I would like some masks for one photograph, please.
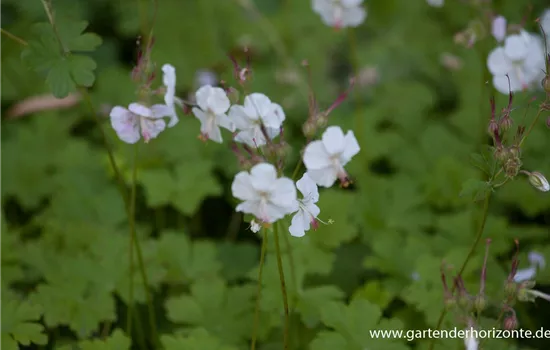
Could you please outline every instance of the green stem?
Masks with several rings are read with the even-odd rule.
[[[352,67],[353,75],[356,80],[359,73],[359,62],[357,50],[357,42],[354,30],[355,29],[351,27],[347,29],[348,37],[349,50],[350,60]],[[363,119],[361,113],[359,113],[359,109],[360,103],[359,94],[355,93],[355,91],[351,91],[354,97],[355,109],[354,122],[354,126],[359,138],[361,138],[363,131]]]
[[[258,324],[259,326],[260,303],[261,295],[262,281],[262,277],[263,269],[267,247],[267,241],[268,237],[267,233],[267,229],[263,229],[263,234],[261,250],[260,263],[258,277],[258,282],[255,309],[254,321],[252,338],[251,343],[251,350],[255,350],[257,334]]]
[[[29,44],[23,39],[22,39],[15,35],[9,32],[2,28],[0,28],[0,32],[9,38],[15,41],[24,46],[26,46]]]
[[[294,259],[292,249],[289,238],[288,239],[289,234],[283,234],[283,238],[285,242],[286,249],[288,254],[290,269],[291,278],[293,286],[292,285],[294,291],[293,296],[295,296],[298,289],[298,282],[296,273],[295,268]],[[292,309],[292,307],[289,308]]]
[[[488,211],[490,198],[491,195],[490,192],[485,196],[483,207],[482,218],[473,244],[470,249],[470,250],[457,275],[457,276],[461,276],[466,268],[468,263],[473,256],[476,249],[480,241],[483,234],[487,219],[488,215]],[[435,329],[439,330],[441,326],[447,311],[444,307],[441,312]],[[431,340],[428,350],[433,350],[435,342],[435,338]],[[455,283],[451,289],[451,293],[455,292],[456,286]]]
[[[301,156],[292,174],[292,180],[295,180],[298,173],[301,168],[303,162]]]
[[[279,240],[278,225],[274,224],[274,234],[277,262],[279,272],[281,289],[282,294],[285,317],[284,322],[284,329],[283,338],[284,350],[289,350],[289,327],[290,317],[289,312],[288,299],[282,262]]]
[[[127,333],[131,338],[132,330],[132,315],[134,311],[134,262],[133,245],[134,247],[135,229],[135,218],[136,186],[138,155],[138,146],[137,142],[134,146],[134,153],[132,177],[132,183],[129,207],[129,271],[129,296],[127,314]]]

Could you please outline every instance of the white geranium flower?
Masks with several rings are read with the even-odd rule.
[[[168,64],[164,64],[162,67],[163,75],[163,83],[166,87],[166,91],[164,96],[165,104],[170,108],[171,114],[170,116],[171,118],[168,124],[168,127],[172,127],[176,125],[179,120],[175,109],[175,105],[177,99],[175,95],[176,79],[175,69],[172,65]]]
[[[320,212],[320,208],[314,203],[317,203],[319,199],[318,187],[306,172],[299,181],[296,182],[296,186],[303,196],[302,200],[298,200],[299,208],[292,218],[290,228],[289,226],[289,231],[292,236],[301,237],[305,235],[305,231],[309,230],[311,225],[316,226],[317,222],[317,217]]]
[[[438,8],[443,6],[444,4],[444,0],[427,0],[427,2],[430,6],[434,7],[438,7]]]
[[[223,139],[222,139],[220,127],[225,128],[231,132],[235,131],[235,126],[231,121],[226,114],[230,106],[230,102],[223,88],[213,87],[209,85],[205,85],[198,89],[196,93],[196,102],[200,108],[195,107],[191,110],[201,123],[201,133],[207,138],[218,143],[222,143]]]
[[[474,328],[472,326],[470,329],[466,329],[466,337],[464,338],[465,350],[478,350],[479,342],[474,336],[473,332]]]
[[[365,19],[367,14],[366,10],[362,6],[363,0],[312,0],[312,4],[313,10],[321,16],[322,20],[326,25],[337,28],[356,27],[360,25]]]
[[[542,269],[546,267],[546,262],[544,256],[539,253],[533,251],[528,254],[528,259],[531,265],[527,268],[518,270],[517,271],[514,277],[514,281],[518,283],[534,279],[538,269]]]
[[[550,184],[543,174],[539,172],[535,171],[535,172],[528,173],[529,177],[529,181],[533,187],[542,192],[546,192],[550,191]]]
[[[281,106],[272,102],[266,95],[259,93],[253,93],[245,97],[244,105],[233,105],[229,111],[229,118],[235,123],[238,133],[235,137],[235,141],[244,143],[251,147],[259,147],[265,145],[267,141],[262,130],[262,125],[270,140],[279,135],[282,124],[285,119],[285,114]]]
[[[358,143],[352,131],[348,131],[345,137],[341,128],[337,126],[331,126],[326,129],[322,136],[322,140],[314,141],[308,144],[304,152],[303,160],[310,178],[314,180],[319,186],[328,187],[332,186],[338,177],[344,183],[347,179],[347,174],[343,168],[360,150]]]
[[[539,85],[544,75],[543,71],[545,67],[544,58],[544,50],[541,38],[534,34],[521,31],[521,33],[508,36],[505,40],[504,46],[499,46],[490,53],[487,59],[487,66],[489,70],[493,75],[493,84],[498,91],[504,94],[508,94],[511,88],[511,92],[523,90],[538,84]],[[508,78],[505,76],[508,75],[510,80],[510,89],[509,87]]]
[[[159,104],[148,107],[139,103],[131,103],[127,109],[120,106],[115,106],[110,113],[111,124],[120,139],[125,142],[131,144],[135,143],[143,136],[145,143],[149,142],[149,140],[157,137],[159,133],[165,129],[167,123],[161,118],[172,116],[169,106]]]
[[[266,223],[272,223],[297,210],[298,205],[296,189],[294,183],[291,179],[285,177],[277,178],[277,172],[274,166],[268,163],[261,163],[254,166],[250,172],[242,171],[236,175],[232,184],[232,190],[233,196],[243,201],[236,207],[236,211],[252,214],[259,220]]]

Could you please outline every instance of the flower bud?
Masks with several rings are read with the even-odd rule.
[[[507,113],[502,119],[500,122],[500,128],[505,131],[509,130],[513,123],[513,122],[509,115]]]
[[[521,166],[521,161],[517,158],[510,158],[504,165],[505,175],[510,178],[514,178],[519,173]]]
[[[506,298],[511,299],[515,298],[518,290],[518,286],[517,283],[512,280],[508,281],[507,281],[505,285],[504,290]]]
[[[316,123],[317,127],[321,129],[325,127],[327,127],[326,126],[328,122],[328,117],[326,113],[321,113],[316,116]]]
[[[508,330],[512,330],[517,329],[518,325],[518,321],[515,315],[512,315],[505,318],[503,324],[504,329]]]
[[[499,130],[498,124],[497,123],[495,119],[491,119],[488,126],[488,130],[487,130],[489,135],[492,136]]]
[[[314,137],[314,136],[316,132],[317,128],[315,124],[309,120],[305,122],[303,126],[303,130],[304,134],[308,139]]]
[[[540,191],[545,192],[549,191],[550,189],[550,185],[548,181],[544,176],[544,175],[539,172],[534,171],[536,172],[533,172],[529,173],[529,181],[533,187],[534,187]]]
[[[457,302],[458,306],[462,309],[468,310],[469,311],[471,307],[471,301],[468,295],[459,295],[458,298]]]
[[[449,296],[444,298],[444,305],[446,310],[449,311],[455,308],[457,304],[457,302],[455,298],[453,296],[449,295]]]
[[[236,104],[239,102],[240,94],[238,90],[232,87],[228,87],[226,90],[226,93],[228,97],[232,104]]]
[[[550,75],[548,75],[543,79],[542,84],[542,86],[544,90],[547,94],[550,94]]]
[[[485,296],[481,295],[477,295],[474,302],[474,307],[477,312],[480,313],[486,308],[487,304],[487,302]]]

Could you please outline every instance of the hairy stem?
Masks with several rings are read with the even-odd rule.
[[[25,40],[9,32],[2,28],[0,28],[0,32],[4,35],[13,40],[24,46],[27,46],[28,44]]]
[[[263,268],[264,264],[267,247],[267,239],[268,241],[267,229],[262,229],[263,233],[261,250],[260,263],[258,275],[258,282],[256,299],[255,308],[253,331],[251,343],[251,350],[255,350],[256,344],[257,332],[259,324],[260,304],[261,297],[262,279]]]
[[[282,262],[281,251],[279,242],[279,238],[278,225],[274,224],[274,234],[277,262],[279,272],[281,289],[282,294],[285,317],[284,321],[284,325],[283,342],[284,346],[283,349],[288,350],[289,348],[289,327],[290,317],[289,312],[288,299]]]
[[[349,52],[351,65],[354,78],[357,78],[359,71],[359,60],[357,50],[357,42],[355,33],[353,28],[351,27],[347,29],[348,35]],[[359,109],[360,101],[359,94],[352,92],[354,96],[355,109],[354,122],[354,128],[358,134],[358,138],[361,139],[363,132],[363,116],[359,113]],[[360,144],[361,144],[361,140],[358,140]]]
[[[291,245],[287,234],[283,234],[283,238],[285,242],[285,246],[288,256],[289,260],[290,270],[292,285],[292,289],[297,292],[298,284],[297,277],[295,269],[294,259]],[[297,293],[293,293],[294,296]],[[289,308],[292,309],[292,306]]]
[[[485,197],[482,212],[482,218],[474,241],[467,256],[458,272],[457,277],[462,275],[468,263],[473,256],[483,234],[488,215],[488,211],[490,198],[490,193],[489,191]],[[439,330],[441,326],[447,311],[444,307],[441,312],[435,329]],[[430,341],[429,350],[433,350],[435,343],[435,338]],[[456,288],[456,284],[453,284],[451,291],[452,294]]]
[[[134,148],[132,179],[131,192],[129,206],[130,204],[129,211],[129,251],[129,293],[127,315],[127,333],[131,338],[132,330],[132,315],[134,311],[134,289],[133,291],[134,283],[134,248],[133,250],[135,235],[134,233],[135,229],[136,183],[138,163],[138,144],[136,143],[133,148]]]

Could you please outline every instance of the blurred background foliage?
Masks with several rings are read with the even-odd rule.
[[[449,1],[439,10],[420,0],[367,0],[368,16],[364,24],[351,31],[337,31],[324,25],[308,1],[281,0],[197,1],[159,0],[154,26],[155,44],[152,57],[159,69],[165,62],[176,66],[178,95],[186,99],[199,87],[197,76],[202,69],[214,72],[219,79],[235,85],[229,53],[245,64],[248,52],[254,74],[248,91],[263,92],[286,111],[285,136],[293,148],[286,170],[289,177],[304,143],[300,128],[308,116],[308,80],[302,60],[308,60],[315,97],[324,110],[348,87],[349,77],[358,76],[353,94],[329,116],[329,124],[355,130],[362,151],[347,167],[355,182],[350,189],[334,188],[320,191],[321,218],[335,220],[302,238],[286,237],[289,242],[283,257],[292,310],[291,349],[427,349],[428,340],[367,339],[368,329],[424,329],[435,326],[442,306],[441,261],[459,267],[471,246],[479,217],[479,205],[459,195],[463,181],[483,176],[470,164],[469,155],[489,142],[486,132],[492,91],[485,67],[487,53],[497,44],[486,34],[472,49],[455,44],[452,37],[481,15],[464,1]],[[69,349],[129,349],[131,344],[125,327],[130,277],[127,218],[99,131],[87,103],[10,118],[10,108],[28,97],[49,93],[44,78],[21,61],[22,44],[2,36],[2,344],[4,349],[17,349],[14,339],[28,348]],[[199,121],[180,112],[180,123],[148,144],[138,146],[137,225],[163,346],[167,349],[247,349],[252,331],[260,241],[235,210],[229,184],[240,167],[228,146],[199,141]],[[53,0],[56,15],[89,22],[88,30],[101,36],[103,42],[91,55],[97,64],[95,83],[89,90],[93,110],[100,116],[117,161],[130,187],[134,149],[118,140],[107,119],[110,107],[136,101],[136,90],[129,76],[136,59],[136,40],[153,19],[154,5],[149,1],[97,0],[91,1]],[[498,303],[518,237],[524,268],[528,251],[535,250],[549,258],[550,196],[536,191],[521,177],[493,195],[485,236],[491,238],[487,293]],[[282,348],[282,303],[271,238],[264,272],[258,340],[261,350]],[[2,27],[26,41],[33,36],[31,25],[48,20],[39,0],[3,0]],[[523,166],[550,175],[548,131],[540,121],[523,147]],[[546,1],[493,0],[493,11],[518,24],[526,17],[526,29],[538,32],[534,19],[543,11]],[[134,294],[139,316],[132,342],[134,348],[146,348],[153,343],[141,277],[135,267]],[[549,328],[549,304],[538,302],[516,308],[521,328]],[[543,92],[515,93],[513,116],[516,124],[533,119],[536,107],[528,105],[533,95],[543,100]],[[486,349],[548,349],[549,339],[528,339],[515,341],[491,339],[484,344]],[[471,292],[478,291],[483,252],[480,246],[463,276]],[[462,339],[438,340],[435,349],[461,349]],[[537,274],[538,289],[550,292],[549,268]],[[455,70],[441,63],[444,53],[454,54],[461,64]],[[464,328],[463,321],[450,314],[443,325]],[[509,96],[496,95],[498,108],[505,107]]]

